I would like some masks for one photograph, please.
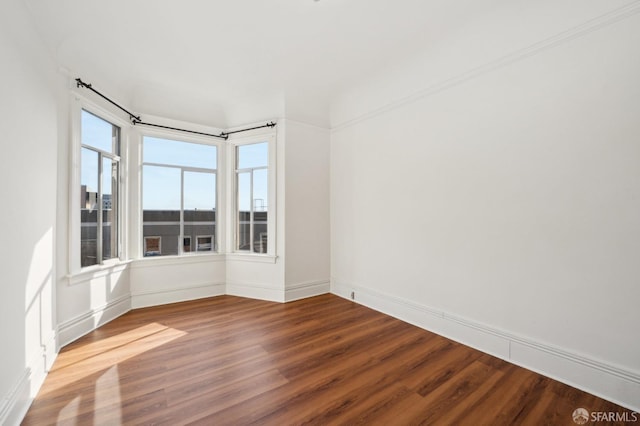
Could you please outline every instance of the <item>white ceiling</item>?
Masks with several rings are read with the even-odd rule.
[[[278,117],[285,113],[322,124],[328,121],[328,105],[335,96],[361,78],[382,67],[411,56],[479,13],[495,7],[506,0],[252,0],[116,0],[100,1],[74,0],[24,0],[44,41],[58,65],[73,77],[80,77],[139,112],[223,127],[242,124],[252,120]]]

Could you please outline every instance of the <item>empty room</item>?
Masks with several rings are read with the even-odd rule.
[[[640,0],[616,0],[399,0],[82,1],[4,0],[0,3],[0,124],[2,139],[0,318],[0,425],[231,424],[471,424],[640,424]]]

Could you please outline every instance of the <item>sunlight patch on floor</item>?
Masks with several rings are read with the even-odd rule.
[[[94,425],[107,424],[122,424],[121,396],[119,382],[118,366],[117,365],[110,368],[98,378],[95,385],[94,412]],[[100,409],[108,406],[108,410]]]
[[[91,385],[91,376],[101,374],[104,370],[106,365],[114,365],[128,360],[148,351],[163,345],[189,333],[156,323],[150,323],[132,330],[98,341],[75,347],[64,354],[64,358],[56,360],[56,365],[49,375],[50,378],[41,391],[42,395],[87,379],[87,385]],[[101,379],[97,378],[96,383]],[[60,360],[62,365],[58,364]]]
[[[64,420],[69,419],[73,419],[77,417],[79,410],[81,400],[81,396],[78,395],[66,404],[59,412],[56,424],[61,424]]]

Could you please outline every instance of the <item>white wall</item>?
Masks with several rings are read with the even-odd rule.
[[[160,258],[147,259],[136,261],[131,266],[132,308],[145,307],[215,296],[225,294],[225,265],[224,256],[195,255],[181,258],[164,259]]]
[[[288,300],[329,292],[329,138],[330,134],[328,129],[293,121],[286,120],[286,145],[285,154],[286,178],[284,194],[286,198],[285,207],[285,237],[286,259],[285,284]]]
[[[331,259],[332,291],[347,297],[355,290],[356,300],[633,408],[640,408],[640,342],[637,338],[640,321],[638,278],[640,274],[640,97],[640,18],[634,9],[611,20],[599,18],[581,31],[567,34],[457,79],[438,79],[409,68],[379,75],[335,104],[333,119],[337,127],[331,136]],[[509,21],[487,22],[500,29]],[[414,93],[407,93],[408,80],[413,84]],[[400,88],[396,79],[403,74],[405,78]]]
[[[14,424],[20,421],[53,361],[56,354],[54,302],[55,254],[54,250],[56,210],[57,102],[61,81],[56,77],[53,64],[31,24],[22,1],[9,1],[0,3],[0,56],[2,63],[0,70],[0,126],[2,133],[3,160],[0,169],[0,198],[3,207],[0,212],[0,233],[3,244],[0,245],[1,272],[0,281],[0,339],[3,348],[0,365],[0,424]]]

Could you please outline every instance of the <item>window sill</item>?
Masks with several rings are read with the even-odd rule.
[[[218,253],[208,253],[204,254],[196,253],[177,256],[152,256],[140,258],[133,261],[132,268],[145,268],[166,265],[175,265],[190,264],[214,262],[223,262],[225,259],[225,255]]]
[[[149,268],[166,265],[178,265],[193,264],[215,262],[236,261],[260,263],[274,264],[277,262],[278,256],[262,254],[246,253],[217,253],[197,254],[193,254],[178,256],[168,256],[146,257],[138,259],[122,261],[117,261],[101,265],[96,265],[85,268],[73,274],[65,275],[69,285],[72,286],[80,283],[107,276],[113,273],[118,273],[124,271],[131,265],[131,268]]]
[[[130,260],[121,261],[111,261],[108,263],[100,265],[96,265],[84,268],[77,272],[64,276],[68,281],[68,285],[71,286],[94,279],[110,275],[110,274],[124,271],[132,261]]]
[[[240,261],[262,263],[266,263],[275,264],[278,258],[278,256],[264,254],[244,253],[237,252],[235,253],[230,253],[226,255],[226,259],[232,261]]]

